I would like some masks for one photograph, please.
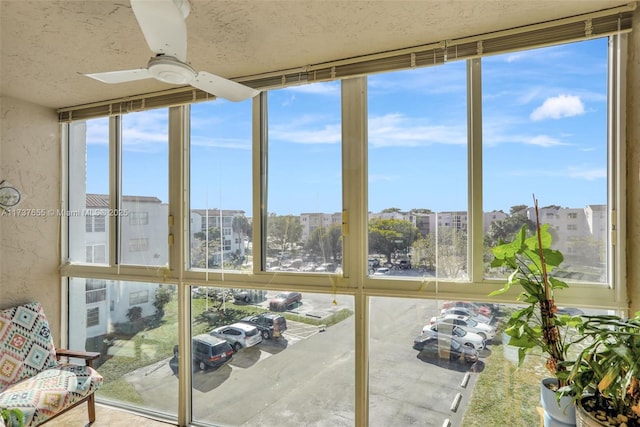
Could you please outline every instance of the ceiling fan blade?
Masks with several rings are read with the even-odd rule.
[[[101,81],[101,82],[113,84],[139,80],[145,79],[153,77],[149,71],[145,68],[141,68],[143,69],[138,69],[115,71],[89,74],[85,74],[85,76]]]
[[[157,54],[163,54],[174,57],[184,62],[186,61],[187,41],[187,36],[185,19],[189,12],[189,4],[187,0],[130,0],[131,6],[147,43],[150,49]]]
[[[240,101],[251,98],[257,95],[260,91],[225,78],[211,74],[207,72],[199,72],[196,77],[191,83],[192,86],[221,98],[222,98],[232,101]]]

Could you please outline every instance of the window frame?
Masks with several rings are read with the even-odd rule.
[[[342,131],[343,271],[341,275],[331,274],[296,273],[280,274],[266,271],[263,260],[266,231],[263,226],[267,213],[261,209],[266,200],[267,116],[267,91],[255,97],[252,103],[253,236],[254,266],[251,273],[231,271],[196,271],[189,266],[189,126],[190,105],[169,107],[169,238],[169,267],[118,265],[116,253],[118,239],[116,217],[108,216],[109,265],[83,265],[63,260],[62,275],[66,278],[106,278],[110,280],[155,282],[160,272],[165,282],[178,285],[180,368],[187,372],[191,351],[189,325],[190,286],[204,286],[342,294],[354,296],[355,309],[356,397],[355,419],[357,425],[368,425],[368,341],[369,298],[375,296],[436,299],[456,299],[502,303],[514,303],[516,290],[491,298],[487,295],[502,286],[501,280],[484,279],[482,255],[482,127],[481,58],[467,59],[467,104],[469,191],[469,210],[467,214],[469,279],[465,282],[441,279],[434,282],[388,277],[381,279],[368,276],[367,224],[367,76],[342,79],[341,85]],[[571,301],[571,305],[619,310],[626,306],[625,256],[625,197],[624,124],[625,108],[623,95],[626,91],[626,34],[611,37],[609,47],[608,181],[609,265],[609,286],[580,284],[572,285],[564,292],[560,301]],[[121,138],[121,117],[115,114],[109,119],[110,137],[110,186],[109,209],[118,209],[119,180],[118,176]],[[178,424],[186,425],[191,418],[191,384],[190,376],[180,376]],[[68,250],[67,224],[61,218],[63,229],[63,247]],[[62,132],[67,153],[69,148],[68,132],[65,127]]]

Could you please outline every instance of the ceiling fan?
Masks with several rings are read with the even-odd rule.
[[[187,33],[185,20],[191,10],[188,0],[130,0],[132,9],[149,47],[156,55],[149,60],[146,68],[87,74],[85,76],[107,83],[113,84],[153,78],[166,83],[178,85],[189,85],[218,97],[233,101],[241,101],[257,95],[260,91],[228,79],[203,71],[197,72],[186,62],[187,40]]]

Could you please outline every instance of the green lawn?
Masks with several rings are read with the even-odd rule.
[[[540,405],[540,382],[542,378],[548,376],[542,358],[533,354],[529,355],[524,363],[520,368],[505,357],[504,347],[500,342],[489,346],[491,353],[488,357],[479,360],[484,363],[482,372],[478,376],[472,396],[463,419],[463,427],[505,426],[516,427],[530,427],[538,425],[539,417],[535,408]]]

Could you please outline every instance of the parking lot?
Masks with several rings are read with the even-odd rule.
[[[192,383],[194,420],[220,425],[239,426],[268,425],[291,426],[309,425],[352,426],[355,403],[355,361],[353,316],[331,327],[313,326],[300,322],[288,321],[288,328],[282,339],[264,340],[261,344],[240,350],[229,363],[217,369],[193,372]],[[471,366],[430,358],[422,358],[412,347],[413,339],[434,312],[436,302],[374,298],[372,302],[369,373],[370,426],[397,425],[398,415],[416,425],[441,426],[446,421],[459,426],[477,377],[483,368],[483,359],[490,353],[490,349],[484,351],[481,360]],[[125,378],[141,396],[154,396],[144,405],[171,413],[177,412],[177,396],[178,378],[171,370],[167,359],[128,374]],[[317,312],[323,303],[306,295],[297,312]],[[456,400],[456,411],[449,409]],[[226,408],[223,412],[211,408]],[[397,401],[405,402],[399,408]],[[339,301],[347,306],[349,301]]]

